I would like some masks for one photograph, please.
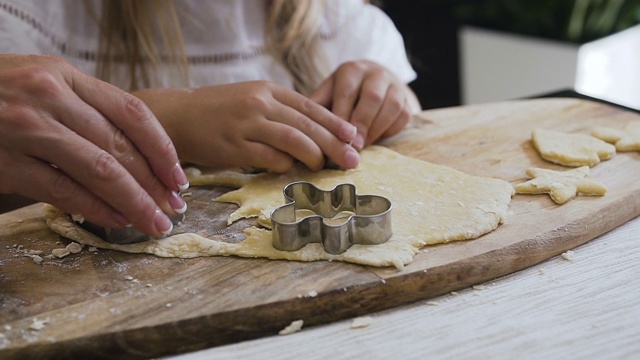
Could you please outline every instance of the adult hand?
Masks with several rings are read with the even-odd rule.
[[[0,193],[15,193],[53,204],[72,214],[79,213],[92,222],[105,226],[118,228],[131,224],[149,235],[161,236],[171,230],[171,223],[165,213],[172,214],[186,209],[185,202],[175,193],[189,184],[179,164],[174,146],[158,121],[141,100],[115,87],[82,73],[61,59],[48,56],[0,55]]]
[[[421,109],[415,94],[404,83],[382,66],[370,61],[351,61],[343,64],[310,95],[310,99],[326,107],[338,116],[348,121],[357,127],[358,133],[352,145],[359,150],[381,138],[392,136],[404,128],[409,121],[413,113]]]
[[[189,90],[165,89],[147,89],[136,93],[152,110],[163,124],[176,145],[180,158],[184,161],[220,168],[231,167],[254,167],[268,169],[275,172],[284,172],[291,168],[295,160],[299,160],[313,170],[319,170],[324,166],[325,155],[341,166],[347,168],[355,167],[360,159],[358,154],[348,143],[356,136],[356,128],[333,114],[325,108],[296,92],[276,84],[264,81],[255,81],[223,85],[203,87]]]

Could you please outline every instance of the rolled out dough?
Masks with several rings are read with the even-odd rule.
[[[303,180],[308,181],[325,190],[330,189],[341,183],[351,183],[356,185],[358,194],[372,194],[388,197],[393,205],[392,215],[393,237],[385,243],[378,245],[354,245],[342,254],[334,255],[326,253],[320,244],[310,244],[295,252],[278,251],[271,246],[271,230],[253,227],[245,229],[246,239],[238,243],[228,243],[190,233],[174,235],[167,238],[129,245],[116,245],[108,243],[76,226],[68,215],[52,206],[45,207],[45,218],[52,229],[64,236],[88,245],[134,253],[147,253],[165,257],[229,256],[256,257],[307,261],[326,260],[336,260],[374,266],[394,266],[401,268],[410,262],[422,246],[476,238],[495,229],[505,218],[508,206],[514,191],[513,187],[503,180],[472,176],[451,168],[407,157],[381,146],[370,146],[361,153],[361,162],[358,168],[346,171],[334,170],[310,171],[300,166],[285,174],[263,174],[254,176],[239,189],[223,195],[216,200],[240,204],[239,209],[230,215],[229,223],[241,218],[258,216],[284,204],[283,187],[290,182]],[[211,186],[216,183],[215,178],[209,178]]]

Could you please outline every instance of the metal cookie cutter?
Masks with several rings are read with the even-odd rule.
[[[108,242],[113,244],[117,244],[121,245],[137,243],[147,241],[152,239],[149,235],[145,234],[133,227],[118,228],[120,229],[103,227],[92,223],[88,221],[81,222],[75,222],[81,227]],[[179,215],[168,216],[174,226],[179,224],[184,218],[184,214],[177,214]]]
[[[391,236],[391,214],[392,204],[387,198],[374,195],[357,195],[355,186],[351,184],[340,184],[332,190],[326,191],[320,189],[308,182],[293,182],[284,187],[285,205],[278,207],[271,213],[273,245],[277,250],[292,251],[298,250],[310,243],[321,243],[327,253],[339,254],[345,251],[353,244],[364,244],[369,245],[385,243]]]

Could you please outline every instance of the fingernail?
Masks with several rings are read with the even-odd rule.
[[[364,146],[365,142],[365,139],[363,134],[362,133],[358,133],[355,138],[352,144],[352,146],[356,148],[358,150],[362,150]]]
[[[157,231],[161,233],[161,237],[165,237],[170,234],[173,229],[173,225],[169,218],[159,209],[157,209],[154,219],[154,224],[157,230]]]
[[[358,164],[360,160],[360,158],[359,154],[355,149],[351,148],[349,148],[345,155],[345,167],[348,168],[355,168]]]
[[[169,196],[168,201],[173,210],[177,212],[179,214],[183,214],[187,209],[187,205],[183,198],[176,192],[171,191]]]
[[[173,175],[177,185],[178,185],[180,191],[183,191],[189,188],[189,182],[187,177],[179,163],[177,163],[174,168]]]
[[[132,225],[131,223],[123,214],[119,213],[115,213],[114,215],[114,219],[119,226],[123,227],[127,227]]]
[[[356,135],[357,131],[356,127],[352,125],[347,123],[341,130],[340,139],[346,142],[351,141],[353,140]]]

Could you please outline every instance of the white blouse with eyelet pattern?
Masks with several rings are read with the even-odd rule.
[[[185,43],[190,75],[190,86],[202,86],[256,80],[267,80],[292,88],[294,83],[284,68],[265,52],[265,29],[267,0],[176,0],[176,5]],[[0,0],[0,54],[45,54],[60,56],[82,71],[91,75],[95,75],[99,31],[97,20],[101,7],[101,0]],[[361,0],[326,0],[324,18],[320,30],[320,48],[325,57],[327,76],[342,63],[353,60],[371,60],[384,66],[406,83],[415,79],[416,74],[409,63],[401,36],[390,19],[380,9]],[[124,68],[111,80],[114,84],[124,87],[129,83]],[[169,77],[157,79],[153,86],[170,86]]]

